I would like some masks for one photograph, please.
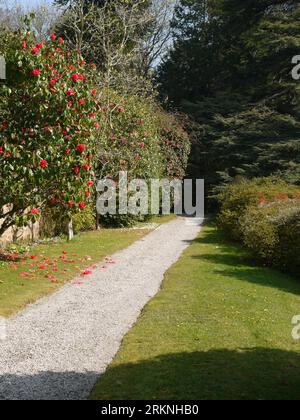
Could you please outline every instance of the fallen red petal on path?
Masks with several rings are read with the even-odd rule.
[[[81,276],[85,276],[90,275],[93,273],[92,270],[88,269],[86,270],[84,270],[81,274]]]

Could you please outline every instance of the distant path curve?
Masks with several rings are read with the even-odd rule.
[[[100,267],[95,269],[92,275],[78,279],[66,285],[52,295],[38,301],[7,321],[7,339],[0,342],[0,399],[51,400],[86,399],[97,380],[111,362],[119,348],[122,339],[135,322],[146,303],[158,292],[165,273],[172,264],[176,262],[184,250],[197,235],[201,228],[199,220],[193,219],[179,218],[160,227],[128,248],[116,254],[112,257],[116,264],[110,264],[106,270]]]

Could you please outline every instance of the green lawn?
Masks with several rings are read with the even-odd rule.
[[[92,399],[250,399],[300,399],[300,341],[295,341],[291,338],[292,316],[300,314],[300,282],[286,275],[269,269],[256,266],[245,252],[235,245],[228,244],[214,228],[206,227],[198,239],[189,248],[181,259],[167,273],[162,291],[149,303],[135,326],[125,338],[119,353],[92,393]]]
[[[29,254],[25,256],[25,260],[14,263],[10,262],[2,262],[0,268],[0,316],[8,316],[30,303],[47,294],[52,292],[67,281],[79,274],[85,269],[100,261],[119,250],[128,246],[149,232],[146,230],[116,230],[105,229],[98,232],[90,232],[79,235],[74,240],[69,243],[62,241],[45,245],[33,246]]]

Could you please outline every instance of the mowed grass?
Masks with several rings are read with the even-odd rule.
[[[0,316],[9,316],[29,303],[33,302],[39,298],[54,291],[63,284],[78,275],[84,270],[100,262],[105,258],[122,249],[128,246],[148,233],[148,230],[132,230],[104,229],[100,231],[84,233],[77,236],[72,242],[61,241],[44,245],[33,246],[28,254],[24,256],[24,260],[13,262],[0,262]]]
[[[300,313],[300,281],[273,270],[255,265],[244,250],[225,241],[222,235],[212,227],[205,227],[199,238],[188,249],[180,260],[167,272],[162,290],[146,307],[137,323],[126,337],[115,359],[93,390],[91,399],[158,400],[163,399],[216,400],[262,400],[300,399],[300,342],[292,339],[292,318]]]

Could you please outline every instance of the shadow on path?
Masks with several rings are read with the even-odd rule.
[[[0,375],[0,400],[73,400],[86,399],[90,396],[86,395],[85,396],[87,387],[91,390],[96,382],[99,378],[99,374],[94,372],[79,373],[73,372],[41,372],[40,374],[34,375],[17,375],[5,374]]]

